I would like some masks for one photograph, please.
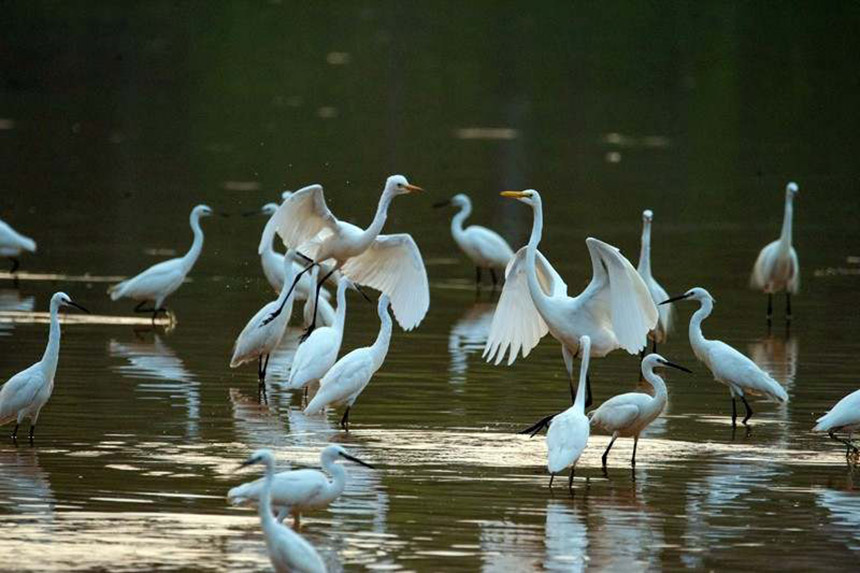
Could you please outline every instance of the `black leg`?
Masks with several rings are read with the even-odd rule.
[[[35,424],[31,424],[29,429],[28,438],[29,441],[31,445],[33,444],[34,440]]]
[[[571,466],[568,483],[570,493],[571,492],[572,494],[572,487],[575,471],[575,466]]]
[[[19,427],[19,425],[17,422],[11,435],[12,436],[10,436],[13,441],[17,441],[17,435]]]
[[[330,276],[336,271],[333,267],[332,270],[321,279],[317,285],[314,303],[314,309],[312,321],[311,323],[301,338],[300,343],[307,339],[314,330],[316,326],[315,325],[317,314],[319,296],[323,285]]]
[[[635,468],[636,462],[636,454],[638,443],[638,439],[639,439],[638,435],[634,437],[634,445],[632,457],[631,462],[632,467]]]
[[[768,293],[768,299],[767,316],[766,316],[769,326],[772,320],[773,308],[772,304],[773,302],[772,297],[773,299],[772,293]]]
[[[341,420],[340,423],[341,428],[344,429],[347,433],[349,430],[349,418],[350,406],[347,406],[347,407]]]
[[[618,436],[617,433],[614,433],[602,457],[602,467],[605,473],[607,469],[607,463],[608,455],[614,443]]]
[[[556,474],[551,474],[551,478],[550,480],[549,487],[551,490],[553,484],[554,476]]]
[[[737,415],[736,408],[736,403],[735,398],[736,397],[732,396],[732,427],[735,428],[736,426],[736,419]]]
[[[476,266],[476,288],[480,288],[481,278],[481,276],[482,272],[480,267]]]
[[[135,306],[133,312],[138,313],[148,313],[153,312],[155,311],[154,307],[152,308],[145,308],[145,304],[149,301],[141,301],[140,303]]]
[[[652,341],[652,353],[657,353],[657,344],[656,339],[655,337]]]
[[[745,396],[741,396],[741,399],[744,405],[746,410],[746,414],[742,422],[743,425],[747,425],[748,420],[752,417],[753,411],[746,399]]]
[[[494,268],[490,268],[490,272],[492,279],[493,290],[495,290],[498,284],[498,279]]]
[[[593,402],[592,397],[592,393],[590,380],[590,376],[586,373],[586,396],[584,405],[585,409],[589,408]]]
[[[786,321],[789,322],[792,320],[791,299],[791,294],[787,292],[786,293]]]
[[[12,266],[10,270],[10,273],[14,274],[20,266],[20,260],[15,257],[9,257],[12,263]]]
[[[524,434],[530,434],[530,437],[532,437],[542,430],[545,427],[549,426],[551,420],[558,414],[553,414],[543,418],[536,423],[522,431],[517,433]]]
[[[266,354],[264,363],[261,356],[261,360],[262,368],[261,379],[262,381],[265,385],[267,371],[270,355]]]
[[[312,268],[316,264],[312,262],[298,273],[289,289],[287,295],[282,303],[277,310],[272,313],[262,322],[261,326],[267,324],[276,318],[282,311],[285,304],[295,287],[298,283],[302,275]]]

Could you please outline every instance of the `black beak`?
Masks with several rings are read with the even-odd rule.
[[[433,204],[433,208],[441,208],[449,206],[452,202],[450,200],[447,200],[439,202]]]
[[[315,261],[309,257],[305,255],[300,252],[296,251],[296,255],[308,263],[312,263]]]
[[[341,452],[340,453],[341,456],[346,459],[353,462],[371,469],[375,469],[373,465],[368,464],[357,458]]]
[[[243,462],[239,464],[239,466],[235,469],[240,469],[256,463],[256,459],[250,458]]]
[[[671,303],[688,298],[688,297],[692,295],[687,294],[683,294],[671,298],[660,303],[658,304],[661,305],[667,304]]]
[[[76,308],[90,315],[90,311],[78,304],[70,300],[65,304],[67,304]]]
[[[688,373],[692,373],[693,372],[689,369],[685,367],[668,361],[662,360],[663,361],[658,361],[662,364]]]
[[[353,285],[357,291],[361,294],[366,301],[370,303],[374,303],[373,302],[367,294],[361,288],[358,284],[353,283]]]

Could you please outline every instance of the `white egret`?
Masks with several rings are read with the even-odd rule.
[[[312,185],[297,191],[280,206],[275,216],[277,231],[287,246],[297,247],[316,264],[333,258],[335,266],[318,284],[318,290],[333,270],[341,270],[354,284],[370,286],[389,296],[396,319],[404,330],[411,330],[421,322],[429,308],[429,288],[425,266],[419,249],[413,238],[407,234],[381,235],[389,206],[395,196],[424,190],[411,184],[401,174],[388,177],[380,198],[375,216],[369,227],[363,230],[355,225],[339,220],[329,211],[324,198],[322,185]],[[316,326],[312,322],[309,331]]]
[[[482,269],[489,269],[494,288],[498,281],[496,270],[503,272],[515,254],[507,242],[497,233],[483,226],[473,225],[464,228],[463,224],[472,212],[472,204],[470,198],[466,195],[461,193],[456,195],[449,200],[435,204],[434,207],[439,208],[452,205],[461,209],[453,217],[451,223],[451,233],[458,246],[475,265],[476,271],[476,286],[480,288],[481,273]]]
[[[653,276],[651,272],[651,259],[650,255],[651,237],[651,230],[653,213],[650,209],[642,212],[643,224],[640,255],[637,270],[647,286],[655,305],[669,298],[668,294]],[[673,306],[658,306],[658,320],[657,327],[649,333],[652,343],[652,351],[656,352],[657,344],[665,342],[673,324]]]
[[[690,373],[689,369],[670,362],[658,354],[651,353],[642,360],[641,369],[643,377],[654,389],[654,396],[641,392],[630,392],[614,396],[589,413],[592,425],[598,427],[611,434],[611,439],[602,457],[603,470],[606,470],[609,451],[618,437],[632,437],[635,441],[630,465],[635,468],[636,452],[640,434],[664,411],[668,398],[667,389],[663,379],[655,373],[655,368],[669,366]]]
[[[262,449],[254,452],[240,467],[261,463],[265,464],[265,473],[258,510],[270,560],[275,570],[279,573],[293,572],[324,573],[326,569],[323,560],[311,544],[300,535],[282,524],[277,522],[272,513],[271,504],[271,494],[274,477],[274,457],[269,450]]]
[[[258,362],[258,378],[260,391],[265,394],[265,385],[269,356],[282,340],[290,317],[292,313],[293,295],[286,289],[282,289],[277,299],[263,306],[248,322],[235,341],[230,367],[234,368],[256,358]],[[292,281],[296,272],[293,263],[295,259],[295,249],[290,249],[285,256],[283,262],[285,277]],[[273,310],[284,305],[288,306],[285,311],[273,321],[267,323],[263,323]]]
[[[318,315],[321,326],[327,327],[332,325],[335,317],[335,311],[327,300],[322,295],[318,298],[311,296],[306,298],[303,310],[303,323],[305,327],[309,327],[314,321],[314,317]],[[304,277],[310,275],[309,280],[310,284],[316,284],[319,266],[315,264],[309,273],[302,276]],[[302,337],[304,341],[310,333]],[[324,293],[329,294],[323,289]]]
[[[581,336],[588,335],[591,341],[590,352],[592,357],[601,357],[618,348],[623,348],[632,354],[638,353],[647,343],[647,335],[657,324],[658,312],[642,278],[618,249],[594,238],[585,239],[592,263],[593,277],[587,288],[574,298],[567,295],[567,286],[545,258],[536,250],[542,234],[543,217],[540,193],[534,190],[502,192],[503,196],[517,199],[532,207],[534,215],[531,237],[527,246],[519,250],[506,270],[506,279],[493,320],[484,353],[487,360],[499,364],[508,352],[508,365],[512,364],[521,350],[524,358],[546,333],[550,332],[560,343],[573,394],[573,357],[582,355],[579,342]],[[588,390],[585,407],[591,403],[591,394]]]
[[[303,469],[280,472],[274,475],[271,487],[271,504],[279,512],[281,520],[288,514],[293,516],[297,526],[302,514],[327,507],[344,492],[348,472],[337,462],[340,457],[372,469],[374,467],[348,454],[341,445],[329,445],[322,450],[320,456],[321,468],[327,473],[314,469]],[[229,490],[227,498],[235,505],[258,504],[264,485],[264,479],[259,479],[235,487]],[[331,482],[326,473],[332,476]]]
[[[392,330],[392,320],[388,312],[389,300],[386,294],[380,296],[377,310],[382,325],[375,341],[371,346],[355,349],[344,356],[333,365],[320,381],[320,389],[303,411],[307,414],[320,413],[325,406],[345,404],[346,409],[340,423],[341,427],[348,432],[349,411],[376,371],[382,366],[388,351]]]
[[[772,319],[773,307],[773,294],[784,291],[786,295],[786,321],[790,322],[792,317],[791,306],[791,296],[798,293],[800,285],[800,269],[797,253],[792,244],[793,199],[799,190],[797,183],[789,182],[786,187],[783,224],[781,234],[779,239],[768,244],[761,250],[754,265],[750,280],[751,288],[765,292],[768,296],[767,320],[770,325]]]
[[[52,393],[59,356],[61,332],[58,313],[61,306],[71,306],[86,312],[90,312],[74,302],[66,293],[58,292],[52,296],[50,303],[50,326],[48,342],[41,360],[10,378],[0,389],[0,426],[15,421],[16,425],[10,437],[16,441],[19,427],[24,419],[30,419],[29,440],[33,442],[35,429],[41,410],[48,401]]]
[[[15,273],[21,264],[18,258],[22,252],[28,252],[35,253],[37,248],[36,243],[34,240],[19,233],[4,221],[0,220],[0,255],[9,258],[12,263],[11,273]]]
[[[193,267],[202,251],[204,236],[200,224],[200,218],[214,214],[212,209],[205,205],[197,205],[192,210],[190,216],[190,224],[194,237],[192,245],[188,252],[182,257],[172,259],[155,264],[137,275],[131,278],[112,286],[108,289],[111,299],[115,301],[121,298],[130,298],[140,302],[133,310],[138,313],[152,312],[153,319],[161,312],[167,312],[163,305],[166,298],[180,287],[187,275]],[[153,308],[144,308],[145,302],[153,302]]]
[[[569,489],[572,489],[575,467],[585,448],[590,434],[590,425],[585,413],[585,389],[588,384],[587,380],[591,343],[589,335],[582,335],[577,345],[582,351],[580,375],[575,397],[572,406],[560,413],[545,417],[536,424],[520,433],[529,433],[532,437],[545,427],[549,426],[546,438],[548,462],[548,470],[551,474],[550,489],[555,475],[563,471],[568,467],[571,468],[568,481]]]
[[[817,419],[817,424],[812,430],[818,432],[827,432],[831,438],[846,445],[846,456],[853,452],[860,455],[860,448],[852,441],[852,433],[860,429],[860,389],[844,397],[826,414]],[[848,439],[842,439],[836,436],[835,432],[848,432]]]
[[[737,350],[721,341],[705,339],[701,326],[703,321],[711,314],[715,300],[704,288],[696,287],[683,294],[659,303],[662,305],[685,299],[691,299],[699,302],[700,307],[691,317],[689,327],[689,339],[695,355],[712,373],[715,380],[728,386],[732,399],[732,426],[736,427],[736,396],[741,399],[746,409],[746,414],[742,422],[745,426],[753,413],[745,395],[759,395],[778,402],[788,402],[789,396],[783,387],[750,359]]]
[[[344,331],[346,307],[346,288],[352,285],[348,278],[342,277],[338,286],[337,295],[337,308],[335,317],[331,326],[318,328],[312,332],[308,338],[299,345],[293,360],[287,385],[287,389],[301,389],[313,382],[319,382],[336,362],[341,345]]]

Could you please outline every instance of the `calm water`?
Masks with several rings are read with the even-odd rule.
[[[156,2],[132,8],[23,3],[6,6],[0,81],[0,216],[39,242],[39,254],[24,258],[24,270],[44,275],[40,280],[0,281],[0,378],[4,379],[40,358],[48,332],[40,317],[53,290],[64,289],[95,313],[88,321],[66,324],[54,395],[42,414],[35,447],[0,440],[0,568],[8,570],[266,569],[268,565],[256,513],[226,504],[227,488],[257,475],[233,469],[254,447],[272,447],[282,465],[314,465],[324,444],[340,441],[377,470],[351,466],[347,491],[329,510],[306,516],[302,530],[333,569],[486,570],[856,568],[860,542],[860,472],[846,465],[842,448],[809,431],[816,417],[859,384],[857,300],[860,256],[857,82],[859,5],[796,8],[616,5],[520,7],[321,3],[301,8],[279,3],[178,5]],[[622,439],[613,449],[608,480],[599,469],[606,436],[594,436],[578,468],[575,497],[546,489],[544,442],[514,433],[569,400],[558,345],[548,336],[527,360],[496,368],[479,359],[494,306],[486,294],[476,303],[470,266],[455,252],[446,214],[429,208],[434,201],[465,190],[476,201],[475,221],[497,227],[516,245],[526,240],[532,216],[525,206],[498,198],[498,190],[527,186],[542,190],[547,210],[543,249],[576,293],[590,278],[584,239],[591,234],[619,246],[636,262],[642,208],[655,210],[653,271],[671,293],[705,285],[718,301],[705,333],[738,346],[787,386],[792,401],[784,407],[756,401],[752,433],[731,432],[729,394],[696,363],[684,334],[693,305],[680,305],[676,333],[660,353],[696,370],[693,376],[670,373],[670,406],[640,444],[635,477],[628,467],[632,444]],[[188,283],[168,301],[178,316],[177,328],[142,331],[115,319],[130,316],[131,304],[109,302],[104,277],[128,275],[189,246],[188,210],[199,201],[236,214],[276,199],[281,190],[321,181],[335,214],[360,224],[368,223],[385,175],[401,171],[429,193],[395,200],[387,230],[412,232],[422,248],[431,281],[431,311],[417,332],[395,331],[387,361],[355,406],[348,436],[337,429],[340,412],[305,418],[295,397],[277,387],[296,347],[295,329],[275,359],[269,406],[257,402],[255,368],[228,369],[232,340],[257,308],[273,298],[255,254],[262,218],[207,218],[205,250]],[[781,298],[772,335],[764,327],[765,298],[744,288],[757,250],[778,235],[784,184],[790,177],[800,183],[794,231],[804,279],[790,335],[782,327]],[[636,386],[637,360],[620,352],[592,364],[596,402]],[[367,344],[379,328],[373,306],[351,296],[344,349]]]

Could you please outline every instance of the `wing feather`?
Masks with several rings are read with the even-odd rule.
[[[322,185],[315,184],[303,188],[293,194],[281,204],[271,219],[273,227],[288,248],[299,248],[316,237],[324,230],[335,232],[338,221],[326,205]],[[272,238],[268,223],[267,228],[264,232],[261,242],[266,240],[266,232],[268,229],[268,240]]]

